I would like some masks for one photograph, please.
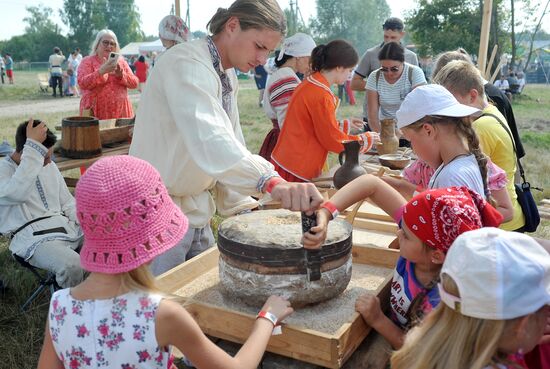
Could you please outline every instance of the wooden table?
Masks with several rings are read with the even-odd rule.
[[[76,168],[84,167],[88,167],[98,160],[103,157],[118,155],[127,155],[129,151],[130,143],[121,143],[123,144],[114,145],[111,147],[103,147],[101,155],[97,157],[82,159],[74,159],[61,156],[59,153],[56,153],[54,159],[55,162],[60,171],[64,171]]]
[[[64,157],[59,153],[55,153],[54,157],[54,161],[61,172],[66,171],[72,169],[83,167],[87,168],[101,158],[110,156],[119,155],[127,155],[129,151],[130,145],[129,143],[124,143],[120,144],[117,144],[110,147],[103,147],[101,156],[83,159],[76,159]],[[78,178],[64,177],[67,186],[71,187],[75,187],[78,180]]]

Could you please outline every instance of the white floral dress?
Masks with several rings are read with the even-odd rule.
[[[76,300],[70,294],[70,289],[64,289],[56,292],[52,297],[48,316],[50,333],[55,350],[64,367],[72,369],[89,368],[131,369],[168,368],[171,364],[169,348],[158,347],[155,332],[155,323],[156,313],[162,296],[140,291],[132,291],[113,298],[102,300]]]

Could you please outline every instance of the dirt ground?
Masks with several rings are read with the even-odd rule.
[[[30,103],[19,103],[21,102],[6,104],[0,104],[0,118],[4,118],[18,116],[27,115],[31,116],[37,114],[43,114],[63,112],[79,109],[80,98],[65,97],[63,98],[53,99],[45,101],[39,101]],[[133,102],[138,102],[140,98],[140,94],[132,94],[129,99]]]

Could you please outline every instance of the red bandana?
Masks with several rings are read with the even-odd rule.
[[[503,217],[497,210],[483,199],[480,195],[466,187],[452,187],[446,188],[427,190],[414,197],[405,205],[402,219],[411,231],[428,246],[442,251],[446,253],[453,242],[459,235],[465,232],[483,227],[498,227],[502,221]]]

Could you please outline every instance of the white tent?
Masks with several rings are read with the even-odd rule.
[[[151,42],[145,43],[139,46],[139,51],[140,53],[147,52],[161,52],[165,50],[165,49],[160,39]]]
[[[149,42],[131,42],[122,48],[120,53],[125,56],[138,55],[140,54],[139,49],[140,46]]]

